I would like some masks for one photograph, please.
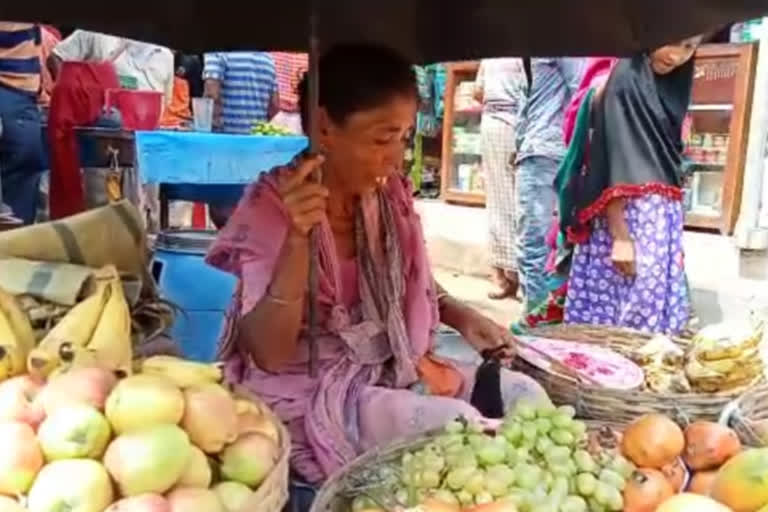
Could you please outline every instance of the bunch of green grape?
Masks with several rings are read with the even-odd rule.
[[[419,450],[402,454],[400,465],[401,486],[396,492],[397,501],[406,506],[416,506],[428,497],[465,507],[509,499],[522,512],[620,512],[623,508],[622,490],[635,467],[619,454],[604,452],[593,454],[587,450],[587,426],[574,418],[575,410],[569,406],[556,407],[549,403],[537,404],[522,400],[506,416],[497,433],[485,433],[482,428],[460,419],[450,422],[440,434]]]
[[[279,126],[274,125],[268,122],[263,121],[259,121],[252,127],[251,134],[259,135],[272,136],[281,136],[292,135],[292,133],[285,129]]]

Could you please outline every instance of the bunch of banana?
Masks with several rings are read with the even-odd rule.
[[[28,317],[22,310],[15,297],[0,288],[0,380],[25,373],[27,356],[34,347],[35,341],[34,333]]]
[[[763,376],[763,364],[761,356],[761,344],[763,336],[763,323],[760,322],[747,332],[722,324],[711,326],[704,329],[692,339],[692,346],[686,358],[685,372],[695,391],[710,393],[724,391],[730,391],[747,386]]]
[[[631,355],[632,359],[643,368],[645,375],[645,388],[651,391],[662,393],[683,393],[690,392],[690,385],[683,371],[684,351],[667,337],[659,335],[655,337]]]
[[[171,356],[157,355],[145,359],[139,363],[138,372],[145,374],[157,375],[165,377],[171,380],[181,388],[185,388],[208,383],[219,383],[223,378],[221,365],[216,363],[210,364],[186,360]]]
[[[27,370],[31,375],[43,378],[47,377],[59,367],[68,368],[89,365],[95,365],[127,375],[132,372],[133,349],[131,335],[131,321],[129,308],[118,272],[113,266],[108,266],[96,272],[96,284],[94,292],[72,308],[51,330],[29,354],[27,358]]]
[[[106,284],[106,301],[92,336],[85,348],[94,353],[97,363],[100,367],[127,375],[132,374],[133,348],[131,334],[131,318],[130,311],[118,272],[114,270],[113,275]]]
[[[98,323],[108,297],[106,283],[98,283],[94,292],[70,309],[68,313],[58,322],[29,354],[27,360],[27,372],[36,377],[45,378],[65,360],[67,352],[72,350],[72,347],[85,347],[91,339]]]

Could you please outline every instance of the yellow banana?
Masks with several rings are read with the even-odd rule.
[[[86,348],[94,353],[100,367],[111,370],[121,372],[125,375],[130,375],[132,371],[133,349],[131,335],[131,320],[129,307],[125,298],[121,281],[115,269],[114,276],[107,284],[107,300],[92,336]]]
[[[29,317],[22,309],[20,304],[14,296],[0,288],[0,309],[5,315],[12,329],[16,336],[16,339],[22,351],[26,353],[33,349],[36,343],[34,332]]]
[[[148,358],[142,361],[140,368],[141,373],[163,376],[170,379],[179,387],[185,388],[208,383],[219,383],[222,379],[222,372],[221,367],[217,364],[208,364],[185,360],[171,356],[161,355],[157,355]]]
[[[58,365],[61,361],[61,349],[65,350],[74,346],[86,346],[92,337],[106,303],[106,283],[98,283],[95,292],[74,306],[53,328],[40,342],[36,349],[30,352],[27,362],[27,369],[30,374],[40,377],[47,377]]]
[[[32,327],[27,317],[20,308],[14,297],[0,289],[0,380],[22,374],[25,370],[27,355],[33,347],[35,342]]]
[[[96,353],[85,347],[74,345],[64,345],[61,349],[59,365],[47,376],[49,380],[59,375],[67,373],[71,370],[76,368],[91,367],[98,367],[99,363],[96,356]]]

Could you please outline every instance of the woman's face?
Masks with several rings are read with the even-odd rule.
[[[662,75],[667,74],[686,63],[693,55],[701,42],[701,36],[697,36],[685,40],[679,43],[664,46],[654,51],[651,55],[651,64],[655,73]]]
[[[394,95],[390,100],[375,108],[350,114],[343,123],[335,123],[321,108],[320,119],[320,137],[322,146],[325,150],[326,166],[341,174],[335,177],[337,182],[333,184],[342,187],[349,193],[362,194],[375,188],[380,181],[401,170],[408,137],[413,127],[417,109],[416,99],[408,95]]]

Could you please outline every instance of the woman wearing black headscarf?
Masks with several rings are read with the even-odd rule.
[[[682,233],[683,229],[682,184],[680,170],[682,159],[682,127],[689,106],[693,76],[693,55],[702,38],[696,37],[621,61],[616,66],[596,102],[592,117],[593,133],[588,153],[589,164],[571,180],[565,192],[571,196],[572,210],[566,219],[568,237],[577,244],[570,276],[565,315],[565,322],[630,327],[652,332],[677,333],[684,328],[689,316],[689,303],[683,263]]]

